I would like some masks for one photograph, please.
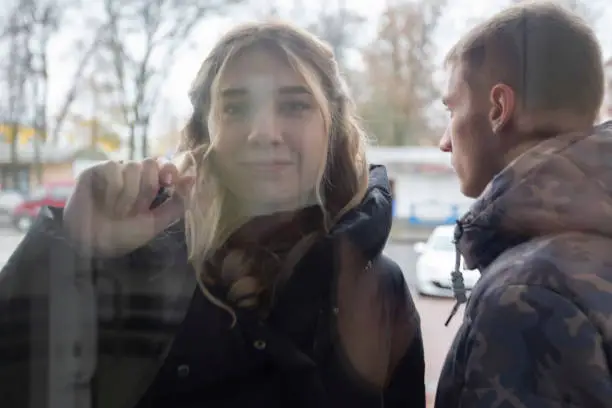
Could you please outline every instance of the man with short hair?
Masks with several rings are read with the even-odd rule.
[[[444,101],[451,115],[450,124],[440,142],[440,149],[450,153],[464,194],[478,199],[456,227],[456,244],[468,267],[480,269],[482,275],[467,304],[464,318],[440,376],[436,401],[436,408],[505,408],[612,407],[612,122],[593,126],[603,98],[604,79],[601,49],[592,30],[579,17],[551,3],[529,1],[504,10],[469,32],[450,52],[447,59],[450,79]],[[454,270],[453,279],[458,301],[464,300],[460,271]]]

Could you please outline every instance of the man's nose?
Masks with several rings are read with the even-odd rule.
[[[439,142],[439,149],[444,152],[448,152],[446,153],[452,152],[452,145],[451,141],[450,132],[448,128],[447,128],[443,134]]]
[[[281,143],[282,139],[281,130],[273,106],[265,106],[259,110],[253,119],[250,133],[248,138],[249,142],[265,144],[276,144]]]

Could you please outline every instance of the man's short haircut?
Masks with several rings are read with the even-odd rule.
[[[516,94],[520,120],[519,125],[526,131],[544,130],[549,131],[565,130],[563,122],[592,126],[597,117],[604,96],[604,74],[601,48],[593,31],[583,19],[553,2],[531,1],[517,4],[500,12],[473,29],[452,48],[446,57],[445,66],[461,64],[466,68],[466,79],[471,87],[482,78],[487,78],[489,86],[501,82],[511,87]]]

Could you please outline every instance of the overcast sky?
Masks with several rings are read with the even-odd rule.
[[[189,110],[189,102],[186,96],[186,91],[204,57],[221,34],[239,21],[235,18],[224,18],[215,20],[201,29],[196,38],[201,39],[199,50],[183,55],[173,71],[165,93],[175,104],[179,111]],[[495,3],[503,4],[503,0],[493,0],[489,3],[473,0],[456,0],[449,6],[437,38],[442,47],[448,47],[453,38],[460,32],[466,28],[466,22],[471,18],[476,18],[493,12],[501,7]],[[348,8],[367,18],[366,33],[360,32],[361,36],[365,38],[372,38],[375,33],[377,21],[384,7],[384,2],[377,2],[373,0],[353,0],[345,2]],[[284,4],[287,9],[291,8],[292,0],[280,0],[279,4]],[[354,53],[351,64],[359,65],[358,54]],[[465,7],[468,4],[478,4],[475,6]],[[335,0],[332,0],[326,4],[333,4]]]
[[[202,61],[219,37],[229,28],[238,23],[252,18],[245,15],[233,15],[229,17],[208,19],[194,34],[193,41],[198,45],[189,51],[181,54],[165,85],[163,92],[165,101],[163,111],[184,118],[189,114],[190,106],[187,96],[189,86]],[[508,0],[491,0],[487,2],[480,0],[452,0],[446,10],[436,37],[440,56],[449,48],[457,37],[476,21],[492,14],[508,3]],[[71,60],[69,37],[73,39],[81,34],[77,31],[85,28],[75,27],[66,36],[66,40],[56,40],[50,62],[52,67],[51,106],[59,106],[70,83],[72,67],[76,62]],[[367,18],[367,25],[359,34],[364,38],[373,38],[378,20],[385,3],[372,0],[344,0],[346,7]],[[603,25],[603,21],[612,21],[612,2],[601,17],[597,32],[602,42],[607,58],[612,54],[612,27]],[[275,0],[282,12],[290,12],[296,0]],[[318,8],[312,5],[316,2],[303,1],[301,5],[308,5],[306,12],[316,13]],[[320,4],[333,7],[334,3],[343,0],[328,0]],[[607,0],[589,0],[601,7]],[[359,64],[358,54],[354,54],[351,64]],[[84,27],[86,23],[81,22],[80,26]]]
[[[173,71],[164,94],[172,101],[178,112],[189,111],[189,102],[185,95],[189,85],[205,55],[212,47],[219,35],[236,23],[236,19],[225,18],[227,19],[219,19],[203,28],[196,38],[201,39],[200,49],[191,53],[182,55],[181,59]],[[453,41],[475,21],[493,14],[506,4],[507,0],[493,0],[486,2],[479,0],[453,0],[450,4],[441,22],[437,40],[441,54],[452,45]],[[377,20],[384,6],[384,2],[377,2],[373,0],[352,0],[346,2],[348,8],[352,9],[364,16],[368,16],[368,32],[367,36],[372,37],[376,28]],[[605,46],[608,56],[612,45],[612,31],[608,25],[607,30],[601,29],[597,31],[602,40],[607,39]],[[602,20],[612,21],[612,3],[606,19],[602,15]],[[280,0],[279,3],[291,4],[293,0]],[[352,63],[358,64],[359,60]]]

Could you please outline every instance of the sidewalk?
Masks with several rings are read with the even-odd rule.
[[[394,220],[389,240],[398,243],[402,243],[413,244],[420,241],[426,241],[434,228],[433,226],[415,226],[407,225],[405,221],[401,220]]]

